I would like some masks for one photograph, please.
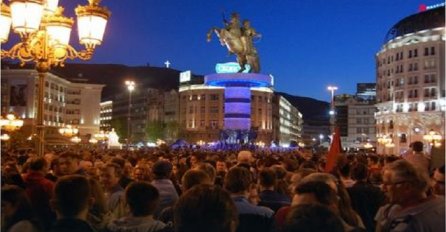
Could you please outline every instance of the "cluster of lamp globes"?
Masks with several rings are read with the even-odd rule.
[[[7,114],[4,118],[3,115],[0,119],[0,126],[1,130],[3,130],[9,133],[10,133],[19,129],[23,126],[24,122],[23,120],[15,116],[14,114],[10,113],[11,114]],[[10,135],[6,133],[4,133],[0,135],[0,140],[4,141],[8,141],[10,139]]]
[[[70,141],[76,144],[80,143],[83,140],[78,136],[79,129],[74,127],[71,125],[66,125],[68,126],[59,129],[59,133],[64,136],[66,137],[70,137]],[[109,135],[108,132],[105,132],[101,130],[100,132],[96,134],[91,138],[87,141],[91,144],[96,144],[100,141],[104,141],[107,140]]]
[[[110,14],[107,8],[99,6],[100,0],[88,0],[90,4],[83,6],[78,6],[74,9],[77,16],[77,21],[79,40],[80,44],[85,45],[86,51],[77,52],[69,44],[70,34],[75,20],[62,15],[64,8],[58,6],[58,0],[10,0],[9,6],[2,1],[1,6],[0,29],[0,41],[5,44],[8,40],[10,29],[19,35],[22,42],[15,45],[8,51],[2,50],[2,57],[19,58],[22,63],[38,59],[47,50],[51,51],[45,58],[49,60],[50,66],[63,65],[64,60],[68,58],[72,59],[77,58],[86,59],[90,58],[96,45],[100,45],[105,31],[106,24]]]

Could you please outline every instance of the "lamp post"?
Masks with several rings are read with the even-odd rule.
[[[329,85],[331,86],[328,86],[327,89],[328,90],[331,92],[330,107],[330,113],[329,111],[330,117],[330,132],[333,133],[334,133],[335,115],[335,110],[334,97],[334,93],[337,89],[338,91],[338,87]]]
[[[58,0],[11,0],[9,7],[2,3],[1,10],[1,14],[0,39],[2,43],[7,42],[10,28],[12,24],[12,30],[19,35],[21,40],[9,50],[1,50],[1,58],[19,59],[22,66],[28,62],[34,62],[38,73],[38,89],[36,127],[38,138],[38,142],[37,151],[39,156],[43,156],[44,146],[44,126],[43,122],[45,77],[52,67],[63,66],[66,59],[73,59],[78,58],[83,60],[87,60],[91,59],[96,46],[101,44],[107,21],[111,13],[104,7],[99,6],[100,0],[90,0],[88,5],[76,7],[75,11],[77,16],[79,42],[85,46],[85,50],[77,51],[69,44],[70,35],[74,20],[66,17],[62,15],[64,8],[58,6]]]
[[[132,93],[135,88],[135,82],[133,81],[126,81],[125,84],[126,85],[129,92],[129,102],[128,107],[127,124],[127,151],[129,148],[131,137],[131,117],[132,97]]]

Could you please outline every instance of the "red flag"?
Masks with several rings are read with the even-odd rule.
[[[342,146],[341,145],[340,132],[338,127],[335,128],[335,133],[334,133],[329,151],[327,155],[327,158],[325,168],[325,172],[329,172],[332,170],[336,163],[337,158],[338,158],[340,153],[341,153]]]

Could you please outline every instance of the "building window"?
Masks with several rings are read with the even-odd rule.
[[[408,58],[411,58],[412,56],[412,50],[409,50]]]
[[[431,55],[435,55],[435,47],[431,47]]]
[[[210,96],[210,100],[216,101],[214,100],[219,100],[219,96],[216,94],[211,94]]]
[[[427,97],[425,98],[429,97],[430,90],[427,88],[425,89],[424,90],[424,97]]]
[[[427,46],[424,51],[424,56],[428,56],[429,54],[429,49]]]
[[[431,94],[431,97],[436,97],[436,89],[434,88],[432,88],[430,92],[431,92],[430,96]]]
[[[417,49],[414,49],[414,57],[417,57],[418,56],[417,51]]]

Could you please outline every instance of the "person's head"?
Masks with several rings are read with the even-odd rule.
[[[216,161],[216,171],[219,172],[227,172],[227,168],[228,170],[226,162],[224,159],[220,159]]]
[[[364,181],[367,179],[368,175],[368,169],[366,165],[362,163],[356,163],[352,168],[351,173],[351,177],[353,180],[360,181]]]
[[[209,176],[211,183],[214,183],[216,175],[216,170],[210,163],[206,163],[206,162],[204,163],[200,163],[196,168],[197,170],[201,170],[203,171]]]
[[[152,215],[155,211],[158,205],[160,196],[157,188],[146,182],[132,182],[126,189],[125,193],[126,201],[129,206],[131,214],[136,217],[140,217]]]
[[[301,205],[293,206],[287,216],[285,222],[283,229],[283,232],[292,232],[296,231],[303,232],[317,232],[321,231],[328,232],[343,232],[344,228],[341,220],[338,216],[325,206],[316,204],[307,204]]]
[[[200,162],[201,164],[201,156],[197,153],[195,153],[191,155],[190,158],[190,163],[192,168],[196,168],[197,167]]]
[[[160,160],[155,162],[152,168],[152,170],[155,179],[166,179],[170,178],[172,171],[173,167],[171,163],[167,161],[163,160]]]
[[[241,167],[234,167],[230,169],[225,177],[224,186],[225,189],[231,193],[236,194],[244,194],[248,191],[252,180],[251,179],[251,174],[249,170],[245,168]]]
[[[412,150],[417,153],[423,152],[423,148],[424,146],[423,142],[419,141],[416,141],[412,143]]]
[[[182,190],[185,191],[186,191],[194,186],[201,184],[212,184],[212,183],[209,177],[204,171],[200,170],[195,170],[191,169],[193,170],[189,170],[183,175],[182,180]]]
[[[79,168],[79,163],[80,157],[76,153],[70,152],[63,152],[65,153],[61,153],[58,158],[58,165],[61,175],[70,175],[75,173]]]
[[[139,165],[134,168],[132,175],[134,180],[137,181],[149,181],[150,179],[149,173],[149,168],[144,165]]]
[[[343,178],[347,178],[351,176],[350,175],[351,165],[348,163],[346,163],[339,168],[339,173]]]
[[[229,194],[218,186],[210,185],[198,185],[183,193],[174,207],[174,211],[175,231],[180,232],[209,232],[233,232],[236,230],[238,218],[237,210]]]
[[[270,168],[265,168],[267,169],[263,169],[259,174],[259,183],[262,188],[267,189],[275,188],[277,180],[276,179],[276,173]]]
[[[383,190],[386,194],[390,202],[402,205],[404,205],[423,196],[428,188],[428,179],[426,175],[421,171],[417,169],[411,164],[405,160],[399,160],[389,164],[384,167],[383,178]]]
[[[297,172],[293,173],[290,179],[290,182],[289,187],[288,187],[290,192],[293,192],[297,186],[301,181],[304,177],[308,176],[308,175],[317,172],[313,169],[299,169]]]
[[[28,167],[30,171],[40,172],[45,174],[47,171],[48,166],[46,161],[44,158],[38,157],[34,157],[36,158],[31,158],[29,162],[29,166]]]
[[[108,191],[120,183],[119,182],[122,172],[122,170],[117,164],[113,163],[108,163],[102,167],[100,171],[100,181],[106,191]]]
[[[33,212],[31,204],[29,199],[25,191],[21,188],[17,186],[13,185],[3,186],[1,192],[1,211],[5,221],[4,220],[5,225],[2,225],[2,231],[4,228],[6,232],[12,225],[22,220],[28,220],[33,218]]]
[[[239,164],[251,164],[253,158],[252,157],[252,153],[250,151],[246,150],[243,150],[238,153],[237,160]]]
[[[89,206],[92,202],[91,195],[91,190],[89,182],[87,178],[83,176],[79,175],[70,175],[59,178],[55,185],[54,192],[54,196],[51,202],[59,218],[78,218],[85,219],[88,211]]]
[[[445,165],[442,165],[442,166],[436,169],[435,170],[433,175],[431,179],[432,179],[433,189],[434,194],[441,195],[445,196]]]
[[[302,179],[301,182],[302,183],[310,182],[315,181],[319,181],[323,182],[327,184],[336,192],[338,192],[338,181],[335,176],[332,175],[327,173],[312,173]]]
[[[321,204],[327,206],[335,212],[337,212],[338,202],[338,198],[336,192],[327,184],[323,182],[319,181],[312,181],[304,183],[297,186],[295,190],[295,194],[292,201],[293,205],[312,204]]]
[[[245,28],[249,28],[250,26],[250,21],[248,20],[243,20],[243,25]]]

